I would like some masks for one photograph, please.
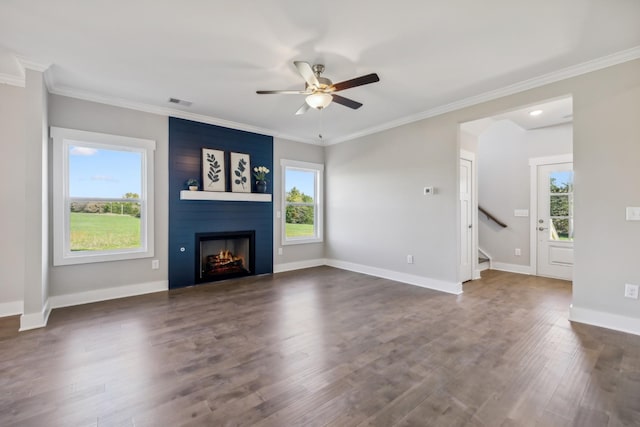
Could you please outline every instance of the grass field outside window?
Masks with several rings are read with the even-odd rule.
[[[313,237],[315,234],[314,224],[296,224],[286,223],[286,237]]]
[[[104,214],[72,212],[70,214],[70,243],[71,251],[101,251],[117,249],[137,248],[141,246],[140,235],[140,219],[130,215]]]

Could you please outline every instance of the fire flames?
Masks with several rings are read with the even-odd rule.
[[[234,255],[230,250],[222,250],[217,254],[206,256],[206,262],[204,272],[208,274],[224,274],[244,271],[244,258],[239,256]]]

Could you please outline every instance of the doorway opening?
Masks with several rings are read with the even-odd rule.
[[[459,282],[480,278],[483,270],[491,269],[571,280],[573,259],[573,176],[572,172],[573,134],[573,108],[571,95],[524,106],[517,109],[461,124],[459,129],[460,165],[459,179],[460,193]],[[565,163],[562,170],[550,165],[549,170],[541,169],[545,164],[556,165]],[[462,164],[471,157],[472,161],[470,173]],[[544,261],[551,269],[540,266]],[[540,185],[540,180],[547,180]]]

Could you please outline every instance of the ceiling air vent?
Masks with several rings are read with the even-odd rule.
[[[192,105],[192,102],[183,100],[176,98],[169,98],[169,102],[172,103],[184,106],[189,107]]]

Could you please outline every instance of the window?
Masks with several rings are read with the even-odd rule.
[[[573,171],[555,171],[550,173],[549,178],[549,205],[550,209],[549,216],[550,220],[549,235],[550,240],[573,241]]]
[[[283,207],[284,215],[282,215],[282,244],[297,244],[323,241],[323,207],[322,203],[323,181],[323,174],[324,166],[320,164],[302,162],[287,160],[281,160],[283,181]]]
[[[51,127],[53,142],[53,191],[54,265],[64,265],[153,257],[153,172],[155,141],[68,129]]]

